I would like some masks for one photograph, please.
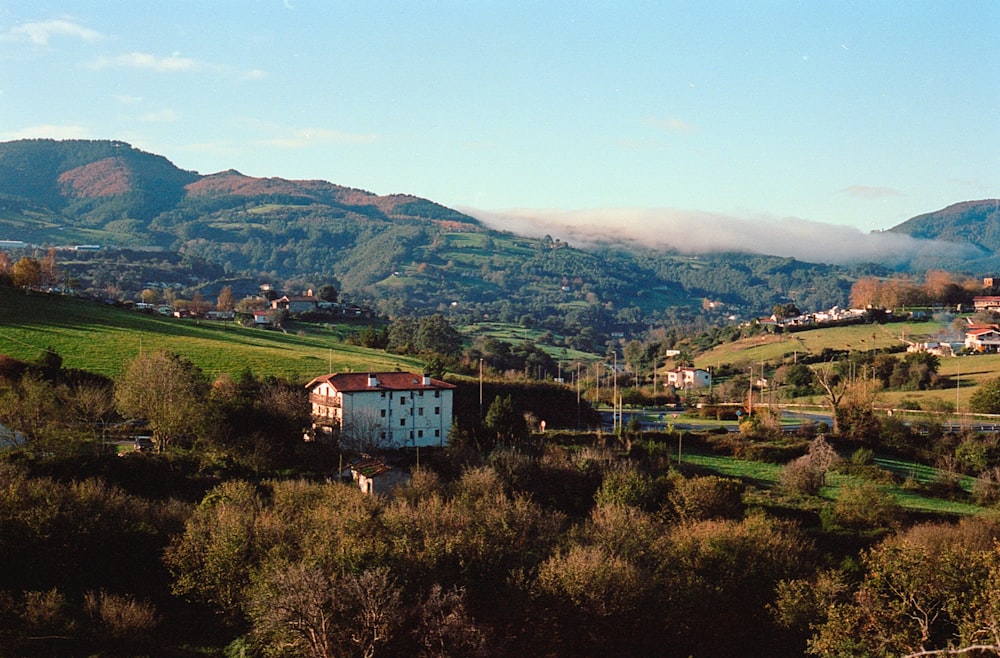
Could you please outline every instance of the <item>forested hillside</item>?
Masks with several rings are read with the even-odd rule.
[[[732,253],[695,256],[627,247],[576,248],[555,236],[538,239],[489,230],[468,216],[425,199],[402,194],[383,196],[326,182],[249,177],[232,170],[206,175],[179,169],[162,156],[146,153],[119,141],[25,140],[0,144],[0,240],[25,242],[27,251],[78,244],[101,245],[97,253],[62,252],[63,272],[75,285],[115,299],[135,299],[150,282],[183,287],[182,295],[215,296],[222,287],[243,280],[246,291],[265,281],[295,292],[334,281],[345,295],[391,315],[448,311],[466,320],[525,321],[561,332],[592,325],[602,331],[628,331],[663,322],[690,324],[769,314],[776,304],[792,303],[807,311],[847,304],[851,283],[860,276],[890,274],[878,264],[849,268],[805,263],[787,258]],[[914,234],[959,239],[932,226]],[[978,232],[986,241],[991,233],[981,226]],[[979,223],[991,221],[987,212]]]

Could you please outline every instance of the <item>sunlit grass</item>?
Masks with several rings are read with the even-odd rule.
[[[317,331],[305,331],[305,335],[253,328],[244,328],[234,323],[182,320],[149,315],[70,298],[35,294],[29,295],[10,289],[0,289],[0,352],[22,360],[35,361],[45,349],[53,349],[62,357],[64,367],[82,369],[114,377],[142,351],[169,350],[188,358],[213,377],[223,374],[235,374],[248,367],[259,376],[271,375],[295,381],[304,381],[331,371],[355,371],[418,370],[423,367],[419,360],[343,344],[332,330],[328,337]]]

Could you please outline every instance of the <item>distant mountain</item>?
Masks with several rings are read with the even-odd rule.
[[[989,252],[1000,252],[1000,199],[987,199],[957,203],[937,211],[916,216],[890,229],[891,232],[906,234],[918,239],[933,239],[959,243],[969,243]]]
[[[181,170],[164,157],[139,150],[122,141],[69,140],[61,141],[37,139],[0,143],[0,197],[6,205],[44,210],[83,222],[90,228],[101,229],[109,222],[127,219],[144,223],[163,213],[191,204],[202,205],[208,200],[214,200],[216,206],[226,206],[219,200],[227,199],[238,205],[253,199],[296,205],[320,204],[380,219],[444,220],[477,225],[473,218],[430,201],[409,195],[382,196],[321,181],[299,181],[276,178],[252,178],[232,170],[210,175]],[[6,239],[23,239],[15,234]],[[126,241],[134,243],[135,234]]]
[[[334,281],[346,295],[369,302],[386,314],[446,312],[470,322],[498,319],[570,333],[589,327],[612,333],[646,328],[668,317],[671,323],[693,323],[770,313],[775,304],[793,302],[805,311],[846,304],[851,284],[860,275],[891,273],[880,264],[847,268],[755,254],[707,254],[696,256],[619,245],[579,249],[553,238],[536,239],[487,229],[472,217],[429,200],[404,194],[382,196],[324,181],[250,177],[233,170],[204,175],[178,168],[162,156],[143,152],[121,141],[24,140],[0,143],[0,240],[18,240],[41,246],[96,244],[109,249],[62,258],[62,269],[84,288],[134,298],[144,286],[183,285],[182,295],[198,291],[210,299],[225,282],[243,281],[250,291],[262,280],[302,289]],[[995,201],[966,203],[908,221],[892,231],[980,244],[987,255],[1000,248]]]

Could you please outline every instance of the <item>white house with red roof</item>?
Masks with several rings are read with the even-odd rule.
[[[1000,346],[1000,331],[995,327],[980,327],[968,328],[965,333],[965,347],[980,352],[992,352],[997,351]]]
[[[341,433],[363,434],[370,442],[394,447],[413,446],[444,446],[452,424],[454,385],[428,376],[406,372],[383,372],[379,373],[334,373],[315,378],[307,385],[310,395],[314,434],[334,437]]]

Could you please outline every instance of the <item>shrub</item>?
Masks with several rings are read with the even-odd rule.
[[[841,527],[862,530],[870,530],[894,526],[902,519],[902,508],[893,496],[874,483],[866,482],[860,485],[843,487],[832,509],[834,523]]]
[[[84,611],[93,622],[95,633],[101,637],[108,637],[118,640],[141,641],[159,624],[155,607],[150,603],[136,600],[130,595],[109,594],[103,591],[98,592],[90,591],[84,595]]]
[[[674,488],[667,497],[677,516],[686,521],[720,518],[738,519],[743,516],[744,508],[742,497],[745,488],[743,484],[737,480],[712,476],[687,478],[677,478],[674,483]]]
[[[809,443],[808,453],[789,463],[783,468],[780,478],[781,486],[789,491],[805,495],[817,495],[820,489],[825,483],[825,473],[836,464],[840,458],[824,437],[820,436]]]
[[[595,500],[598,505],[626,505],[648,510],[654,508],[656,497],[654,484],[649,476],[641,472],[633,465],[629,464],[611,468],[605,473],[603,481],[595,496]]]
[[[782,488],[789,492],[805,495],[817,495],[825,482],[825,470],[817,468],[807,454],[783,466],[779,481]]]

